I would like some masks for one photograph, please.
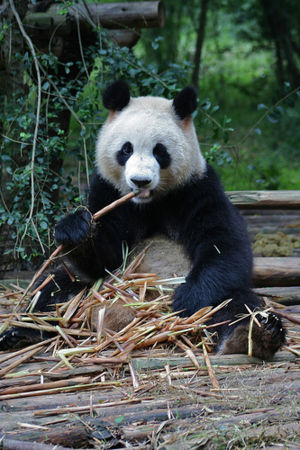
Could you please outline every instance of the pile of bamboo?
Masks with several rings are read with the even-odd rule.
[[[124,270],[120,269],[116,272],[106,281],[99,280],[89,291],[84,290],[67,302],[56,306],[55,313],[35,313],[31,312],[23,313],[16,312],[1,315],[5,321],[2,329],[10,326],[25,327],[55,333],[55,337],[40,344],[32,346],[33,352],[47,344],[46,353],[50,354],[57,362],[57,366],[65,365],[72,368],[73,362],[90,363],[102,362],[121,364],[129,362],[133,352],[166,344],[187,351],[192,359],[193,351],[207,343],[211,345],[209,332],[202,338],[203,331],[211,327],[204,325],[215,311],[223,307],[225,302],[216,308],[207,307],[200,310],[190,317],[180,317],[171,311],[171,298],[175,285],[182,282],[182,277],[159,280],[154,273],[144,274],[135,272],[145,253],[146,249]],[[118,332],[106,327],[106,311],[112,310],[117,305],[117,313],[125,316],[129,310],[132,320]],[[14,290],[6,288],[2,295],[2,299],[19,302],[23,293],[22,289]],[[105,351],[106,357],[100,355]],[[4,375],[1,369],[0,374]]]

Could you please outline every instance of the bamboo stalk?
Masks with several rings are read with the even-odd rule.
[[[51,409],[39,410],[34,413],[34,416],[42,416],[44,417],[54,415],[75,413],[79,413],[83,414],[88,413],[90,409],[89,405],[85,406],[72,406],[65,408],[64,407]],[[93,404],[93,410],[101,409],[104,408],[132,404],[142,403],[146,399],[138,398],[132,398],[134,399],[123,400],[112,402],[107,402],[99,404]]]
[[[0,401],[18,398],[18,399],[33,396],[39,396],[46,395],[57,394],[61,392],[66,392],[79,391],[83,389],[87,389],[90,388],[95,389],[100,388],[105,388],[100,381],[99,383],[82,383],[73,385],[71,384],[61,387],[56,387],[45,389],[41,389],[28,392],[24,392],[15,394],[0,395]]]
[[[61,253],[63,249],[63,245],[61,244],[60,244],[49,257],[44,263],[40,269],[36,272],[26,290],[25,291],[24,296],[29,292],[31,288],[39,277],[43,274],[46,269],[53,261],[56,257],[57,256]]]
[[[215,376],[214,371],[211,364],[206,348],[204,341],[202,344],[203,353],[209,376],[211,380],[213,389],[219,390],[220,388],[219,384]]]
[[[53,280],[55,276],[54,274],[50,274],[35,290],[31,293],[32,297],[38,293],[38,291],[39,291],[45,287],[49,282]]]
[[[21,321],[12,320],[9,322],[11,326],[14,326],[28,328],[39,330],[47,331],[56,333],[57,335],[57,329],[53,326],[49,325],[47,326],[43,326],[32,323],[20,322]],[[88,330],[79,330],[68,328],[60,328],[68,335],[70,335],[84,337],[96,336],[96,333]]]
[[[39,347],[32,350],[23,356],[19,359],[15,361],[0,371],[0,377],[4,376],[5,375],[13,369],[32,357],[34,355],[38,352],[40,351],[40,347]]]
[[[49,339],[32,345],[24,348],[15,352],[7,354],[0,359],[0,364],[1,364],[6,361],[15,357],[22,355],[22,354],[40,347],[49,343],[56,339],[57,338],[56,336],[54,337]]]
[[[281,317],[286,319],[293,323],[300,324],[300,318],[291,315],[283,312],[276,309],[272,311]]]
[[[93,220],[97,220],[101,217],[128,201],[137,195],[141,191],[132,191],[108,205],[103,208],[94,214],[92,217]],[[29,292],[31,288],[39,277],[43,274],[46,269],[63,250],[64,248],[61,243],[53,252],[38,271],[36,272],[26,290],[25,289],[24,297],[28,291]]]
[[[15,394],[35,391],[38,390],[45,390],[53,388],[62,387],[67,387],[80,384],[84,384],[85,382],[89,383],[91,376],[80,376],[73,378],[43,383],[36,383],[25,386],[19,386],[11,387],[0,390],[0,396],[11,394]]]

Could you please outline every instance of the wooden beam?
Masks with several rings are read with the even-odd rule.
[[[140,37],[140,31],[136,30],[127,30],[121,29],[119,30],[107,30],[107,36],[114,42],[121,47],[126,47],[130,48],[132,47],[136,44]]]
[[[50,38],[54,35],[65,37],[70,35],[77,30],[77,21],[85,30],[89,28],[93,29],[93,25],[115,30],[126,29],[126,30],[157,27],[163,27],[165,20],[165,12],[164,7],[161,1],[147,1],[143,2],[120,3],[100,4],[88,4],[88,10],[84,4],[78,4],[68,8],[68,14],[60,14],[60,10],[64,8],[64,4],[52,4],[46,12],[33,12],[29,11],[26,15],[23,22],[29,34],[35,36],[38,31],[43,39]]]
[[[115,29],[124,28],[145,28],[162,27],[165,22],[165,10],[162,1],[141,1],[137,2],[124,2],[114,3],[88,4],[88,12],[84,4],[75,5],[69,8],[69,17],[74,18],[79,17],[79,20],[87,20],[88,15],[105,28]]]
[[[254,292],[260,296],[269,297],[271,300],[276,301],[285,305],[300,305],[300,286],[285,286],[283,287],[268,287],[254,288]]]
[[[255,287],[287,286],[300,286],[300,257],[255,257],[254,261],[253,280]]]
[[[300,208],[300,190],[281,190],[277,191],[228,191],[227,195],[231,202],[240,208],[249,208],[254,209],[258,208],[289,209],[293,209]]]
[[[132,358],[132,366],[137,370],[154,370],[163,368],[167,362],[170,367],[187,366],[191,366],[192,364],[190,360],[184,356],[180,357],[170,357],[166,358],[154,357],[155,358],[147,357]],[[227,366],[245,364],[263,364],[261,359],[254,357],[249,357],[246,355],[229,355],[210,355],[209,359],[213,366]],[[288,352],[284,351],[275,354],[269,361],[275,362],[292,361],[296,359],[296,356]],[[196,357],[200,367],[205,367],[205,360],[203,356],[198,356]]]

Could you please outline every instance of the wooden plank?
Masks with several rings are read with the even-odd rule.
[[[60,14],[61,9],[64,8],[64,4],[54,4],[50,6],[46,12],[33,12],[29,11],[26,15],[23,22],[29,34],[34,35],[35,31],[41,30],[44,38],[49,37],[53,34],[53,30],[57,30],[57,34],[61,36],[67,36],[75,30],[77,21],[83,26],[93,23],[99,26],[110,29],[137,29],[142,28],[163,27],[165,20],[165,10],[162,1],[138,1],[134,2],[114,3],[89,4],[87,6],[81,3],[68,8],[68,14]]]
[[[191,361],[185,356],[181,357],[155,358],[148,357],[132,358],[132,366],[137,370],[159,369],[163,368],[167,363],[170,367],[187,366],[191,366]],[[249,364],[254,364],[259,365],[264,364],[262,360],[258,358],[245,355],[210,355],[209,359],[213,366],[225,366]],[[289,352],[283,351],[275,354],[272,359],[268,361],[274,363],[286,361],[294,361],[297,357]],[[205,367],[205,360],[203,356],[197,356],[196,358],[200,366]]]
[[[231,202],[240,208],[272,208],[291,209],[300,208],[300,190],[287,190],[273,191],[228,191],[227,195]]]
[[[300,304],[300,286],[289,286],[287,287],[267,287],[255,288],[254,290],[258,295],[263,296],[270,297],[273,301],[277,301],[285,305],[295,305]]]
[[[300,285],[300,257],[254,257],[253,284],[257,287],[287,286],[296,286]]]
[[[35,435],[25,435],[25,440],[23,435],[21,436],[21,440],[13,439],[8,438],[5,434],[0,434],[1,448],[8,450],[53,450],[54,447],[57,450],[71,450],[71,447],[65,447],[58,445],[53,446],[53,444],[50,445],[41,443],[34,442]],[[24,441],[28,438],[28,442]],[[73,445],[73,440],[70,444]]]
[[[109,38],[113,40],[115,43],[121,47],[127,47],[131,48],[132,47],[136,44],[140,37],[140,32],[135,30],[126,30],[122,29],[120,30],[107,30],[107,34]]]
[[[100,20],[100,25],[106,28],[116,29],[123,28],[142,28],[163,27],[165,20],[165,12],[163,4],[161,1],[138,1],[134,2],[105,3],[97,4],[88,4],[89,13],[94,19],[97,24]],[[81,4],[77,4],[69,8],[69,14],[74,18],[79,16],[79,20],[86,20],[87,12],[85,5]],[[54,6],[53,4],[50,9]]]

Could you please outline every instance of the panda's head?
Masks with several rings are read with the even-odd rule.
[[[115,81],[103,92],[103,104],[110,112],[108,118],[100,131],[96,146],[96,164],[98,173],[116,187],[123,195],[132,190],[143,189],[143,193],[133,199],[137,203],[147,203],[186,183],[194,175],[202,176],[205,171],[205,162],[200,150],[191,116],[197,105],[196,93],[192,87],[186,87],[171,100],[158,97],[143,97],[131,98],[128,86],[124,81]]]

